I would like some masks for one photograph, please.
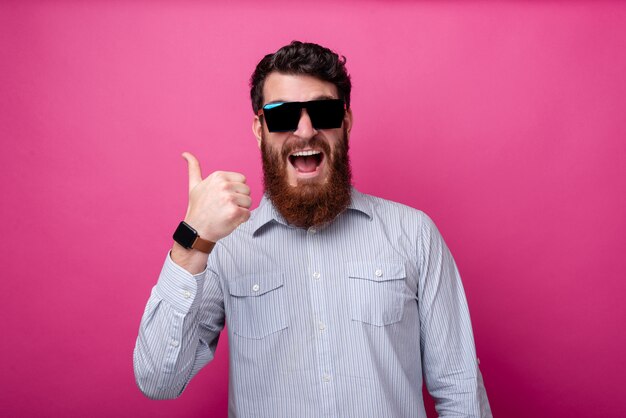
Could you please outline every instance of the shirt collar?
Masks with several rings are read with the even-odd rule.
[[[266,225],[273,222],[279,223],[287,226],[288,224],[284,218],[273,205],[270,199],[264,193],[258,208],[254,211],[250,221],[253,235],[256,235],[259,230]],[[353,187],[351,190],[351,201],[347,208],[347,212],[359,212],[367,216],[370,221],[373,216],[373,211],[371,203],[366,196],[358,191]]]

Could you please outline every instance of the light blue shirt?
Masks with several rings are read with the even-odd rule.
[[[151,398],[174,398],[180,395],[193,376],[213,358],[220,332],[227,322],[230,361],[229,417],[315,418],[324,417],[426,417],[422,396],[423,379],[441,417],[489,417],[491,412],[477,362],[467,302],[455,263],[436,227],[424,213],[410,207],[353,191],[350,207],[325,227],[303,229],[289,226],[265,196],[248,221],[218,243],[209,257],[206,271],[193,276],[168,257],[143,315],[134,355],[135,376],[140,389]]]

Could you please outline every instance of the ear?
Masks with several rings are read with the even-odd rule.
[[[347,109],[345,113],[343,122],[347,132],[349,137],[349,135],[353,124],[353,116],[351,108]]]
[[[258,115],[254,117],[252,124],[252,129],[253,133],[257,139],[258,147],[261,148],[262,135],[263,131],[263,124],[260,119]]]

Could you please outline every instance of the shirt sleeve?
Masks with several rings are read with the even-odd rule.
[[[168,253],[156,286],[153,288],[141,321],[133,357],[133,363],[136,381],[141,391],[148,397],[154,399],[171,399],[179,396],[193,376],[204,366],[213,359],[220,332],[224,326],[224,315],[223,296],[217,275],[209,268],[201,273],[193,275],[174,263]]]
[[[459,274],[452,256],[435,225],[426,215],[422,224],[419,247],[420,255],[420,281],[418,291],[419,312],[421,325],[420,342],[422,353],[422,361],[426,386],[434,401],[439,417],[492,417],[491,411],[477,360],[468,306]]]

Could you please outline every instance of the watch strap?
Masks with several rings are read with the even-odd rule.
[[[192,245],[191,244],[191,248],[209,254],[215,246],[215,242],[203,239],[198,236],[197,236]]]

